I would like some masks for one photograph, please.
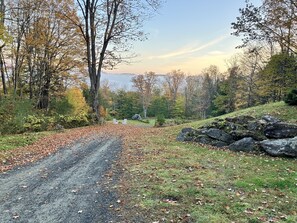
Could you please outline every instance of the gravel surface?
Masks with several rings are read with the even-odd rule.
[[[121,201],[117,201],[117,196],[113,189],[116,180],[116,176],[110,176],[110,170],[122,149],[120,139],[114,138],[94,137],[79,141],[66,148],[62,149],[50,156],[33,164],[29,165],[4,173],[0,174],[0,223],[19,222],[53,223],[60,222],[66,223],[69,222],[73,223],[80,222],[84,223],[93,222],[99,223],[120,222],[115,210]]]

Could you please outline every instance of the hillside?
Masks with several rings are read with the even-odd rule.
[[[263,116],[268,114],[276,117],[284,121],[288,122],[297,123],[297,110],[296,106],[289,106],[287,105],[283,102],[278,102],[274,103],[271,103],[240,110],[224,115],[217,117],[216,118],[220,118],[233,117],[241,115],[248,115],[256,117],[254,118],[259,118]],[[215,118],[210,118],[212,119],[208,119],[195,122],[191,123],[190,126],[194,127],[198,127],[204,124],[205,123],[213,121]]]
[[[127,170],[123,187],[129,188],[128,195],[123,193],[123,200],[130,200],[129,206],[138,207],[131,212],[129,217],[141,214],[143,222],[237,222],[297,222],[297,213],[295,207],[297,200],[297,183],[296,179],[297,165],[297,159],[275,158],[264,155],[258,156],[250,154],[236,153],[221,149],[207,147],[192,143],[180,143],[175,140],[177,134],[182,128],[190,126],[197,127],[214,120],[210,119],[183,125],[156,130],[140,139],[133,139],[123,154],[123,164]],[[233,116],[245,114],[259,116],[266,114],[274,115],[285,121],[297,122],[296,107],[289,107],[282,103],[274,103],[238,111],[221,117]]]
[[[114,201],[119,208],[112,205],[108,206],[118,215],[122,216],[125,222],[212,222],[216,223],[243,222],[297,222],[296,204],[297,200],[297,159],[277,158],[264,155],[256,155],[244,153],[237,153],[222,149],[191,143],[176,142],[176,136],[182,128],[191,126],[195,128],[211,122],[216,118],[212,118],[178,126],[162,128],[136,127],[132,125],[113,125],[85,127],[68,130],[61,132],[42,133],[41,135],[29,134],[3,137],[0,142],[14,144],[19,140],[19,149],[14,149],[15,145],[5,148],[0,153],[1,164],[0,171],[6,171],[16,166],[35,161],[54,153],[62,147],[80,138],[95,134],[118,135],[123,141],[123,148],[120,160],[113,166],[113,170],[107,175],[111,177],[121,175],[120,183],[114,187],[119,192],[119,197]],[[233,117],[239,115],[252,115],[256,117],[260,117],[265,114],[273,115],[285,121],[296,123],[297,119],[296,107],[290,107],[281,102],[254,107],[234,112],[217,118]]]

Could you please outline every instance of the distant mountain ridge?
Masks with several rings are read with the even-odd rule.
[[[101,78],[101,83],[104,83],[104,81],[108,81],[109,84],[112,90],[122,89],[129,90],[133,90],[132,77],[136,75],[134,74],[125,73],[121,74],[105,73],[102,73]]]
[[[126,73],[118,73],[120,74],[112,73],[107,73],[103,72],[101,76],[101,83],[104,83],[104,81],[108,81],[109,85],[112,90],[122,89],[130,91],[136,90],[133,87],[132,78],[138,74]],[[164,75],[160,74],[156,75],[161,79],[159,83],[163,80]]]

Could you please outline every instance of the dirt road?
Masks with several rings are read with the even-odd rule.
[[[66,223],[69,222],[74,223],[78,222],[83,223],[94,222],[98,223],[119,222],[118,217],[113,211],[120,201],[117,202],[117,197],[112,188],[116,180],[116,176],[112,179],[107,176],[112,164],[117,158],[121,149],[121,141],[116,138],[106,138],[97,136],[78,141],[67,148],[60,150],[54,154],[33,164],[0,174],[0,223],[19,222],[53,223],[60,222]]]

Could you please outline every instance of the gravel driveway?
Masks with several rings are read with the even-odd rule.
[[[19,168],[0,175],[0,223],[17,222],[25,222],[52,223],[61,222],[65,223],[69,222],[74,223],[78,222],[83,223],[94,222],[98,223],[119,222],[115,210],[118,205],[120,205],[115,192],[113,192],[113,187],[117,177],[111,178],[109,172],[121,149],[121,141],[116,138],[93,137],[87,139],[78,141],[67,148],[62,149],[50,156],[33,164]]]

